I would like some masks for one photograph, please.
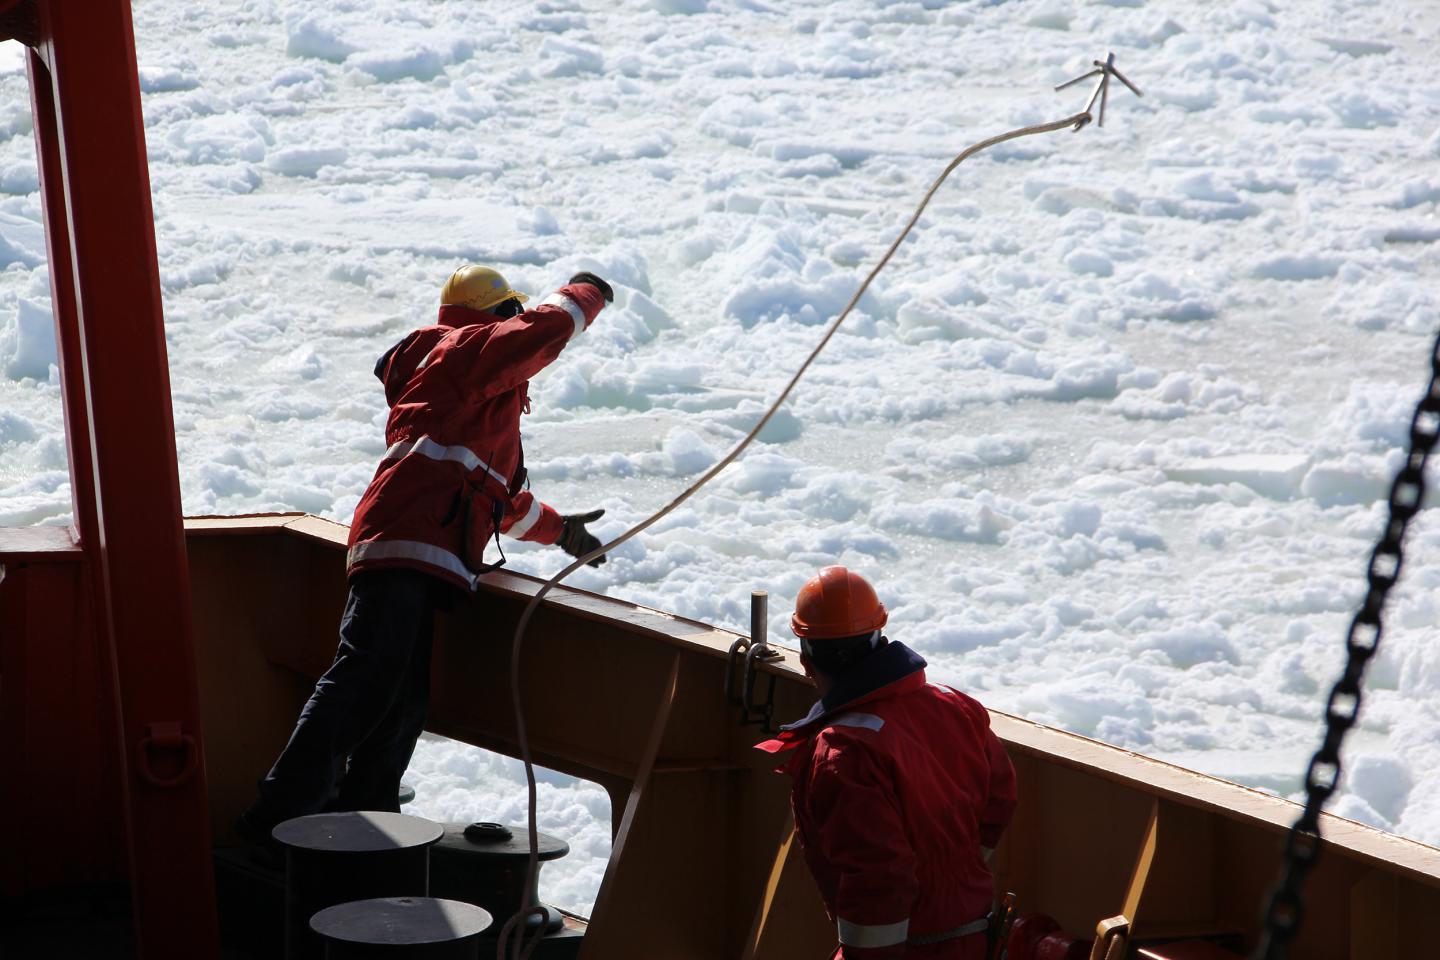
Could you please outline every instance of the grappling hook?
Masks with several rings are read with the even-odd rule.
[[[1055,86],[1057,92],[1095,76],[1100,77],[1085,106],[1086,117],[1077,122],[1074,128],[1077,132],[1089,122],[1091,110],[1099,98],[1099,108],[1097,118],[1098,126],[1103,127],[1110,78],[1113,76],[1138,97],[1144,95],[1115,66],[1115,53],[1109,52],[1105,61],[1096,60],[1092,61],[1094,69],[1080,76]]]

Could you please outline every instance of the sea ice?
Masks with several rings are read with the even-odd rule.
[[[438,284],[462,261],[491,262],[534,297],[588,268],[614,282],[617,301],[533,383],[524,439],[537,495],[564,511],[605,506],[600,533],[612,536],[666,502],[750,428],[898,232],[943,164],[976,139],[1078,110],[1084,91],[1050,92],[1110,48],[1147,97],[1112,92],[1105,127],[1014,142],[963,164],[750,453],[664,523],[573,580],[577,585],[743,630],[751,588],[772,591],[772,637],[784,640],[786,607],[816,565],[849,562],[874,579],[892,612],[891,635],[925,649],[932,678],[976,690],[985,702],[1286,794],[1296,790],[1384,505],[1428,368],[1440,270],[1434,159],[1440,149],[1432,56],[1440,18],[1418,5],[1395,17],[1355,0],[1193,5],[1172,0],[980,4],[669,0],[522,6],[363,0],[302,11],[157,0],[135,10],[184,508],[192,513],[305,508],[347,521],[383,447],[384,400],[370,371],[379,353],[433,315]],[[63,522],[70,503],[47,300],[50,287],[21,49],[0,47],[0,523]],[[1440,843],[1440,670],[1432,654],[1440,540],[1428,508],[1419,516],[1358,741],[1341,811]],[[411,766],[419,810],[444,819],[519,819],[524,811],[516,763],[427,738]],[[546,868],[545,895],[584,910],[604,869],[611,811],[601,788],[556,778],[542,784],[541,827],[571,840],[572,857]],[[553,548],[507,547],[513,569],[549,575],[568,559]]]

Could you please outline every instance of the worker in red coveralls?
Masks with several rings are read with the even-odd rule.
[[[412,332],[382,356],[375,369],[389,404],[385,454],[354,515],[349,538],[349,591],[336,658],[303,709],[286,747],[260,785],[260,797],[236,825],[241,836],[263,851],[277,822],[326,809],[397,811],[400,780],[424,725],[428,705],[431,638],[434,610],[458,589],[467,595],[475,589],[487,542],[502,533],[517,539],[557,545],[577,558],[601,546],[586,528],[603,510],[565,517],[527,491],[519,418],[529,410],[528,382],[591,324],[614,293],[605,280],[583,272],[531,309],[495,269],[465,265],[445,283],[437,323]]]
[[[837,959],[866,960],[933,958],[984,960],[993,888],[988,861],[1016,806],[1015,776],[1010,760],[989,726],[988,712],[977,701],[948,687],[926,681],[922,657],[881,634],[888,615],[869,582],[841,566],[826,567],[800,591],[791,624],[802,645],[802,662],[821,696],[805,719],[784,726],[776,739],[759,744],[762,751],[791,754],[780,770],[793,776],[791,798],[798,839],[838,933]]]

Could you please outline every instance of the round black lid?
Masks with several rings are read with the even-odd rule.
[[[447,824],[439,847],[448,852],[471,853],[502,857],[528,858],[528,828],[524,825],[488,823]],[[559,838],[540,832],[537,838],[538,859],[542,861],[559,859],[569,853],[569,844]]]
[[[328,852],[373,852],[418,848],[436,843],[445,832],[439,824],[419,817],[389,812],[362,811],[354,812],[314,814],[285,821],[274,828],[273,836],[276,841],[290,848]]]
[[[310,919],[310,928],[326,939],[373,945],[397,945],[453,942],[477,936],[491,925],[492,917],[486,910],[471,904],[451,900],[423,897],[369,899],[338,904],[319,911]]]

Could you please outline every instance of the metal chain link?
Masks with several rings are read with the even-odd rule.
[[[1286,960],[1289,942],[1300,927],[1305,912],[1301,889],[1321,850],[1319,815],[1324,805],[1338,789],[1342,773],[1340,750],[1345,735],[1356,724],[1363,697],[1362,681],[1366,667],[1378,649],[1383,631],[1382,614],[1389,592],[1399,579],[1403,560],[1403,541],[1408,525],[1421,508],[1425,493],[1425,466],[1440,437],[1440,332],[1431,351],[1431,378],[1412,416],[1407,460],[1392,482],[1388,502],[1389,513],[1383,532],[1371,555],[1367,570],[1368,590],[1361,606],[1352,619],[1346,638],[1347,662],[1326,703],[1324,741],[1309,762],[1305,775],[1305,807],[1291,828],[1284,846],[1284,864],[1282,878],[1267,907],[1264,933],[1254,956],[1259,960]]]

